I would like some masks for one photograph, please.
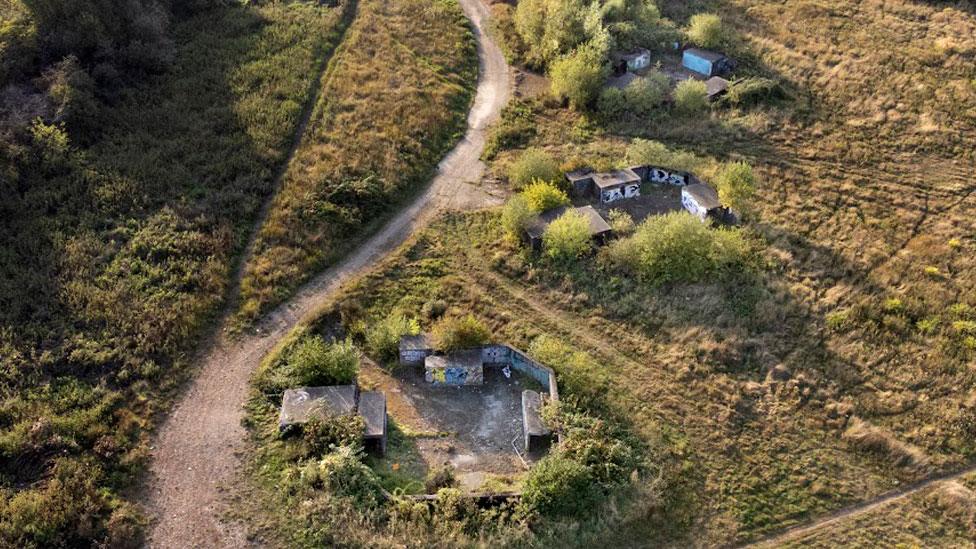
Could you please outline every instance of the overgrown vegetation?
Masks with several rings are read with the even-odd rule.
[[[146,460],[148,420],[166,404],[166,390],[174,385],[194,343],[225,295],[234,258],[241,250],[260,204],[267,198],[315,81],[316,69],[338,41],[343,10],[289,2],[258,6],[201,2],[5,2],[0,9],[0,79],[4,84],[0,106],[0,305],[0,546],[46,547],[138,544],[143,520],[121,495]]]
[[[436,322],[431,329],[431,335],[434,344],[437,349],[444,352],[449,352],[473,348],[489,343],[491,334],[486,326],[474,316],[470,314],[462,317],[446,317]]]
[[[468,24],[455,3],[447,0],[430,3],[408,0],[394,3],[360,0],[356,19],[329,71],[312,121],[257,239],[255,255],[246,267],[239,320],[244,324],[287,296],[300,284],[350,250],[368,231],[375,230],[386,215],[429,180],[433,170],[464,128],[465,117],[476,81],[477,61],[474,43]]]

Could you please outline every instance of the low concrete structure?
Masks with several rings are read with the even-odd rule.
[[[424,334],[418,335],[403,335],[400,340],[399,347],[399,363],[406,365],[418,365],[423,364],[425,359],[429,356],[433,354],[433,346],[428,337]]]
[[[725,95],[728,91],[731,83],[727,80],[718,76],[710,77],[706,82],[706,95],[709,101],[714,101]]]
[[[300,425],[313,418],[326,419],[343,415],[351,415],[356,409],[357,389],[356,385],[342,385],[344,386],[304,387],[286,390],[283,396],[279,419],[279,429],[285,429],[294,425]]]
[[[522,407],[524,442],[526,451],[531,454],[537,454],[548,449],[551,444],[552,432],[545,424],[541,415],[542,397],[537,391],[525,390],[522,394]]]
[[[387,442],[387,433],[388,421],[386,397],[384,393],[377,391],[361,392],[359,397],[358,412],[365,422],[364,435],[364,445],[367,450],[375,451],[381,456],[385,455]]]
[[[363,418],[365,425],[363,436],[365,447],[382,455],[385,454],[387,439],[386,395],[381,392],[360,392],[357,385],[344,385],[340,386],[306,387],[285,390],[279,416],[279,429],[284,431],[292,427],[300,426],[312,419],[326,420],[332,418],[357,414]]]
[[[606,173],[598,173],[593,175],[594,186],[594,190],[601,203],[607,203],[626,198],[632,198],[640,195],[640,190],[641,178],[630,169],[624,169]]]
[[[590,235],[596,246],[605,244],[612,232],[611,228],[604,218],[591,206],[572,208],[563,206],[544,212],[530,221],[526,229],[526,236],[532,248],[537,251],[542,250],[543,238],[546,229],[551,223],[572,209],[585,217],[589,224]]]
[[[587,168],[583,168],[566,173],[565,177],[570,186],[571,191],[574,196],[585,196],[592,192],[594,182],[593,178],[594,170]]]
[[[682,204],[685,209],[703,221],[710,217],[720,218],[724,216],[724,209],[715,190],[709,186],[704,184],[695,184],[686,186],[682,190]]]
[[[686,68],[703,76],[708,77],[718,76],[729,72],[734,69],[734,63],[723,54],[696,48],[689,48],[683,52],[682,61],[682,65]]]
[[[476,349],[455,352],[447,355],[435,355],[429,356],[424,360],[425,370],[425,378],[428,383],[444,385],[481,385],[484,381],[483,365],[480,350]]]
[[[635,72],[647,69],[651,63],[651,52],[643,47],[626,53],[617,53],[613,55],[614,67],[620,74],[626,71]]]

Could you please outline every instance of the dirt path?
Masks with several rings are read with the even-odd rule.
[[[923,480],[883,494],[871,500],[845,508],[836,511],[807,523],[794,526],[752,543],[736,546],[744,548],[768,548],[779,547],[788,542],[802,541],[802,538],[834,524],[866,514],[915,495],[940,483],[958,480],[967,475],[976,473],[976,466],[971,466],[957,472],[940,475]]]
[[[462,141],[444,158],[430,187],[352,254],[305,285],[293,298],[264,317],[253,332],[233,339],[220,335],[199,355],[200,369],[176,406],[161,426],[154,443],[145,503],[153,519],[147,545],[162,548],[203,547],[237,547],[248,545],[241,531],[220,521],[223,505],[222,490],[239,472],[246,433],[241,425],[249,378],[263,356],[305,316],[343,284],[392,251],[442,210],[475,208],[499,202],[477,185],[486,169],[480,160],[488,125],[495,120],[508,99],[511,86],[509,69],[501,52],[487,34],[488,10],[479,0],[459,0],[474,27],[481,70],[476,97],[468,117],[468,130]]]

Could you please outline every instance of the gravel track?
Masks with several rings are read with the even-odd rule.
[[[232,311],[225,312],[217,335],[205,344],[196,361],[198,371],[155,436],[143,502],[152,519],[147,543],[150,547],[171,548],[196,547],[240,547],[249,544],[240,528],[220,520],[225,506],[224,489],[241,470],[246,433],[241,423],[251,375],[265,354],[303,318],[333,296],[338,287],[381,260],[440,212],[449,209],[470,209],[498,203],[498,199],[483,191],[479,185],[486,166],[479,160],[484,147],[487,127],[498,117],[511,91],[511,73],[499,48],[488,35],[488,9],[478,0],[459,0],[472,25],[478,44],[480,71],[477,93],[468,117],[468,128],[464,137],[440,164],[437,174],[427,189],[352,253],[305,285],[295,296],[260,319],[253,331],[232,338],[226,334]]]

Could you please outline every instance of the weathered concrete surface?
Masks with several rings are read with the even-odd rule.
[[[324,419],[337,416],[350,415],[355,411],[357,387],[352,384],[342,386],[306,387],[285,390],[282,400],[282,404],[279,416],[279,427],[283,428],[293,425],[304,423],[313,417]]]
[[[501,198],[485,192],[479,184],[485,168],[480,159],[489,125],[497,118],[508,99],[511,85],[509,69],[501,52],[487,34],[489,11],[479,0],[460,0],[461,6],[474,25],[481,70],[476,98],[468,117],[468,130],[462,141],[440,163],[438,173],[426,191],[358,249],[303,287],[294,297],[262,318],[254,332],[235,340],[220,333],[202,349],[197,360],[199,371],[159,430],[154,440],[147,484],[144,490],[144,505],[151,518],[148,546],[164,548],[201,547],[240,547],[249,545],[241,528],[220,520],[225,505],[221,493],[239,474],[246,433],[241,425],[249,378],[263,356],[306,315],[335,295],[337,288],[380,260],[444,209],[477,208],[500,203]]]

